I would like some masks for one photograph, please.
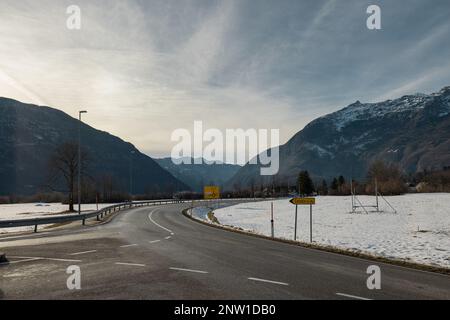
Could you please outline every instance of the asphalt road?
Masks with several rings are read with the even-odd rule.
[[[0,238],[0,250],[6,253],[10,263],[0,266],[0,299],[218,299],[222,300],[249,299],[450,299],[450,276],[430,273],[352,257],[309,249],[212,228],[188,219],[180,213],[186,204],[138,208],[122,212],[107,224],[26,235]],[[366,272],[369,265],[378,265],[381,269],[381,290],[368,290],[366,283],[368,276]],[[68,290],[66,283],[68,277],[67,268],[73,265],[79,266],[81,271],[81,290]]]

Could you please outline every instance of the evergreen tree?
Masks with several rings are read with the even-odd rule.
[[[345,183],[345,179],[341,174],[338,179],[339,187],[343,186]]]
[[[321,190],[321,194],[323,195],[327,195],[328,193],[328,186],[326,180],[324,180],[322,181]]]
[[[338,178],[334,178],[331,184],[331,188],[333,191],[337,191],[339,187],[339,183],[337,179]]]
[[[299,194],[302,195],[311,195],[314,191],[314,185],[310,176],[308,172],[309,171],[302,171],[299,173],[298,180],[298,186]]]

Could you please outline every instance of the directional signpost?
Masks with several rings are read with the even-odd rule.
[[[205,186],[204,189],[204,199],[207,200],[217,200],[217,208],[219,207],[220,203],[219,204],[220,194],[220,188],[217,186]],[[211,202],[212,204],[212,201]]]
[[[294,198],[290,200],[291,203],[295,205],[311,205],[311,206],[316,204],[315,199],[316,198]]]
[[[205,186],[204,189],[204,199],[210,199],[208,200],[215,199],[219,199],[220,197],[220,188],[217,186]]]
[[[294,198],[289,201],[294,205],[295,205],[295,220],[294,237],[294,241],[298,240],[297,239],[297,223],[298,209],[298,205],[309,205],[310,207],[310,241],[312,244],[312,206],[316,204],[315,198],[303,198],[297,197],[299,198]]]

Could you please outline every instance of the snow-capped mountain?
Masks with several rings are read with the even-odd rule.
[[[48,162],[51,155],[57,147],[63,143],[77,141],[79,121],[61,111],[48,107],[36,106],[5,98],[0,98],[0,195],[25,194],[31,194],[44,189],[48,181]],[[81,124],[82,147],[87,150],[90,159],[89,174],[98,181],[107,176],[113,179],[116,190],[126,192],[130,190],[130,166],[132,160],[133,176],[133,193],[142,194],[148,192],[167,192],[190,189],[184,184],[162,168],[151,158],[141,153],[132,145],[111,134],[97,130],[85,124]]]
[[[289,177],[294,178],[300,170],[309,170],[316,178],[329,178],[339,175],[361,179],[365,177],[368,166],[376,159],[397,163],[407,172],[414,172],[426,169],[439,169],[450,164],[450,87],[446,87],[436,93],[407,95],[395,100],[389,100],[377,103],[362,103],[358,101],[341,110],[314,120],[284,145],[280,147],[280,171],[277,179],[285,181]],[[226,185],[230,188],[234,185],[247,186],[252,182],[257,183],[261,181],[272,182],[272,177],[259,177],[259,166],[246,164]]]
[[[439,92],[428,95],[420,93],[413,95],[404,96],[401,98],[393,100],[389,100],[378,103],[367,103],[363,104],[358,101],[351,105],[337,112],[324,117],[332,120],[337,129],[340,131],[349,124],[355,121],[359,121],[399,115],[408,113],[410,116],[415,112],[422,110],[430,103],[438,99],[440,99],[442,103],[442,111],[439,116],[445,116],[450,112],[449,97],[448,93],[450,87],[445,87]]]

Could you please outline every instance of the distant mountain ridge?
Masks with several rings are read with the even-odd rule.
[[[437,93],[408,95],[398,99],[375,103],[362,103],[358,101],[341,110],[314,120],[285,144],[279,147],[280,155],[280,173],[274,177],[260,177],[258,165],[246,165],[226,184],[230,190],[234,186],[247,187],[253,183],[269,183],[274,180],[286,181],[288,178],[292,183],[300,170],[308,170],[317,179],[327,179],[341,174],[349,178],[364,179],[369,165],[376,159],[398,164],[407,172],[414,172],[441,168],[450,165],[450,87],[445,87]]]
[[[66,142],[77,142],[79,121],[61,111],[48,107],[25,104],[15,100],[0,97],[0,195],[23,194],[31,194],[41,190],[46,183],[49,157],[58,146]],[[111,134],[97,130],[83,123],[81,127],[82,146],[86,149],[93,161],[89,173],[94,176],[111,175],[120,189],[125,192],[130,191],[130,165],[133,169],[132,182],[133,193],[137,194],[178,191],[190,189],[186,185],[161,168],[153,159],[141,153],[131,144]]]
[[[203,163],[196,165],[193,158],[183,158],[178,160],[185,160],[184,163],[192,163],[190,164],[180,164],[178,165],[174,164],[171,158],[154,159],[163,168],[168,171],[174,176],[186,184],[193,190],[198,192],[202,192],[204,185],[212,185],[223,186],[242,166],[220,163],[212,163],[204,159],[197,159]]]

